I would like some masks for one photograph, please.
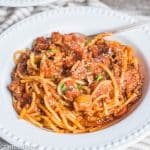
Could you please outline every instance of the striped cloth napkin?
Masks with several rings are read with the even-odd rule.
[[[46,6],[42,6],[26,7],[15,8],[9,7],[11,8],[5,7],[0,7],[0,34],[10,26],[15,23],[33,14],[44,11],[54,9],[60,7],[64,7],[71,6],[69,7],[84,6],[91,6],[100,7],[104,8],[111,9],[111,8],[103,3],[99,0],[60,0],[57,1],[52,3],[47,4]],[[141,141],[123,150],[150,150],[150,136],[147,137]],[[19,150],[19,149],[9,144],[0,138],[0,150]],[[135,11],[131,11],[133,12],[126,10],[122,10],[125,12],[130,13],[130,15],[133,15],[139,18],[139,19],[148,18],[144,16],[139,16],[139,14]],[[107,1],[111,1],[113,0],[109,0]],[[105,0],[101,0],[103,1]]]
[[[33,14],[44,11],[57,8],[60,7],[64,7],[71,6],[69,7],[80,6],[91,6],[102,7],[109,8],[98,0],[63,0],[59,1],[59,0],[58,1],[51,3],[50,3],[45,6],[39,7],[40,6],[34,7],[12,8],[4,7],[0,7],[0,33],[6,29],[11,25]]]

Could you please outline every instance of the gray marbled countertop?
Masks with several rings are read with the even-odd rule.
[[[120,11],[128,12],[129,13],[133,14],[146,16],[150,16],[150,0],[99,0],[111,7]]]

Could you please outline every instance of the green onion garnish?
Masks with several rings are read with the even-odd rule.
[[[83,86],[80,84],[76,84],[76,88],[79,90],[82,89]]]
[[[49,49],[48,52],[51,53],[56,53],[57,50],[55,49]]]
[[[64,94],[66,92],[67,88],[65,84],[63,83],[61,83],[60,88],[60,89]]]
[[[103,79],[103,76],[101,74],[97,74],[96,76],[96,80],[99,81]]]

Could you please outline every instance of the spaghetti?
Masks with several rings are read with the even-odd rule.
[[[53,32],[51,38],[38,37],[33,43],[31,50],[27,49],[22,51],[17,51],[14,55],[14,61],[16,65],[12,73],[12,81],[9,86],[9,88],[13,96],[13,104],[14,108],[21,118],[26,120],[41,128],[46,128],[59,133],[79,133],[96,131],[103,128],[115,120],[119,118],[128,112],[130,107],[137,101],[140,100],[143,81],[138,60],[133,54],[132,48],[115,41],[110,41],[105,39],[105,37],[111,34],[102,34],[90,40],[83,36],[75,33],[67,34],[63,35],[57,32]]]

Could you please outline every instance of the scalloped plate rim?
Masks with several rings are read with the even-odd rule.
[[[119,148],[122,147],[122,148],[130,145],[138,141],[148,135],[150,131],[150,120],[144,124],[143,125],[143,126],[136,130],[138,131],[129,136],[134,139],[132,139],[132,140],[128,138],[128,143],[124,142],[119,141],[121,142],[119,144],[123,144],[121,145],[119,145]],[[13,30],[15,30],[15,28],[23,23],[25,23],[33,20],[39,17],[45,16],[46,15],[50,13],[50,14],[57,11],[57,9],[53,10],[51,10],[47,12],[43,12],[32,16],[25,19],[17,23],[5,31],[0,35],[0,40],[6,36]],[[8,132],[7,129],[3,128],[1,124],[0,125],[0,133],[1,137],[8,141],[12,144],[19,146],[21,146],[23,142],[22,143],[21,139],[19,143],[17,140],[14,140],[18,138],[14,136],[10,136],[11,133]],[[111,12],[117,15],[118,13],[118,17],[123,15],[124,17],[129,18],[130,21],[134,21],[137,20],[125,14],[116,12],[111,10],[105,9],[100,9],[104,11],[104,12],[107,11]],[[38,149],[46,149],[49,147],[43,147],[40,145],[35,145],[29,142],[26,143],[30,143],[29,145],[37,148]],[[73,9],[75,10],[76,8],[59,8],[59,11],[62,11],[62,14],[64,10],[66,10],[68,11],[69,9],[73,11]],[[79,7],[76,9],[93,9],[98,10],[98,8],[90,7],[82,8],[84,7]],[[117,146],[118,148],[118,143],[117,145],[115,145],[115,142],[112,142],[112,147],[110,148],[116,149]],[[106,147],[102,147],[102,148],[107,149],[107,145]],[[148,34],[150,32],[149,28],[148,30]],[[85,149],[89,149],[91,148],[87,148]],[[14,139],[11,138],[14,137]],[[24,144],[27,145],[29,144]]]

